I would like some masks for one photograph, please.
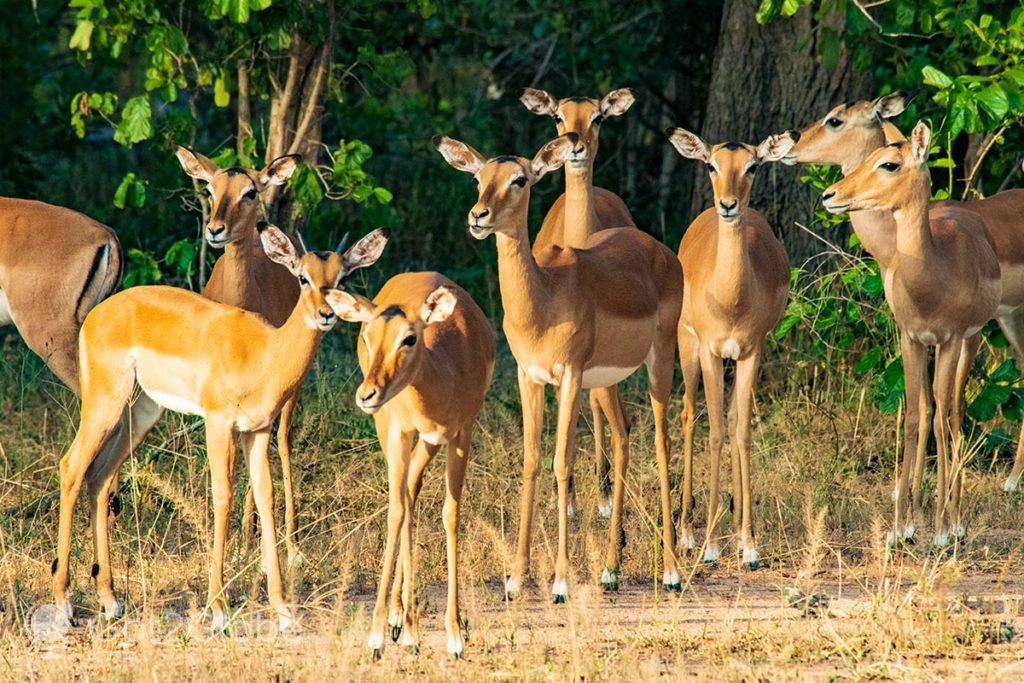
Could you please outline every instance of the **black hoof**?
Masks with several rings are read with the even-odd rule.
[[[559,594],[553,596],[553,604],[557,605],[566,603],[566,596]]]
[[[677,593],[681,593],[681,583],[675,583],[673,584],[663,584],[663,590]]]
[[[461,653],[450,653],[449,658],[453,661],[459,661],[463,658],[462,657]]]
[[[613,582],[602,582],[602,585],[604,592],[618,592],[620,588],[620,584],[617,580]]]
[[[745,570],[753,572],[760,568],[760,560],[754,560],[756,561],[742,563],[742,566]]]
[[[381,660],[382,656],[382,648],[375,648],[372,652],[372,660],[375,662]]]
[[[397,642],[400,636],[402,631],[402,625],[391,626],[391,636],[393,642]]]

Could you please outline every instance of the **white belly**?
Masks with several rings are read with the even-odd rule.
[[[0,326],[4,326],[13,324],[13,319],[11,314],[8,300],[6,294],[0,289]]]
[[[175,395],[147,390],[143,389],[150,398],[162,407],[168,410],[178,413],[205,417],[204,413],[201,407],[187,398]]]
[[[560,385],[564,367],[562,364],[557,364],[551,369],[536,367],[527,367],[526,372],[530,379],[537,384],[550,384],[556,386]]]
[[[447,438],[442,434],[438,432],[426,432],[428,433],[421,432],[418,437],[426,443],[437,446],[442,445],[447,443]]]
[[[637,370],[639,366],[629,367],[597,366],[588,369],[584,371],[582,379],[582,386],[587,389],[594,388],[602,388],[616,385],[630,376]]]

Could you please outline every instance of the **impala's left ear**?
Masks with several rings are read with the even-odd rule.
[[[420,313],[421,320],[428,325],[441,322],[447,319],[453,313],[457,303],[457,299],[453,292],[442,285],[429,294],[421,308]]]
[[[627,88],[621,88],[613,91],[604,96],[600,103],[600,110],[601,116],[605,118],[621,116],[634,104],[635,98],[631,90]]]
[[[368,322],[373,319],[375,307],[372,301],[361,296],[337,289],[330,289],[325,295],[326,300],[334,312],[339,318],[348,322]]]
[[[298,272],[299,255],[293,242],[278,228],[264,221],[257,223],[257,228],[264,251],[271,260],[286,267],[294,274]]]
[[[781,134],[768,136],[755,150],[755,155],[759,163],[766,163],[779,161],[786,156],[799,139],[800,133],[792,130]]]
[[[525,88],[520,96],[520,100],[527,109],[532,113],[539,115],[554,116],[557,114],[558,104],[556,99],[546,91],[532,88]]]
[[[358,241],[342,255],[346,276],[357,269],[373,265],[380,257],[390,237],[391,231],[387,228],[380,228],[373,231]]]
[[[929,150],[931,132],[926,122],[921,119],[917,124],[909,136],[911,157],[915,163],[922,165],[927,161]]]
[[[536,180],[550,172],[562,167],[566,161],[569,153],[579,143],[579,136],[575,133],[570,132],[564,134],[545,144],[536,154],[531,163],[531,170]]]
[[[270,186],[280,186],[287,182],[294,173],[302,159],[299,155],[286,155],[277,158],[272,161],[263,169],[259,172],[258,176],[259,182],[262,188]]]

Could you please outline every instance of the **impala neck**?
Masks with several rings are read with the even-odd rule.
[[[225,267],[223,271],[222,293],[231,294],[237,301],[225,302],[252,310],[258,310],[251,307],[260,297],[259,287],[255,275],[252,240],[255,236],[255,227],[252,236],[226,244],[223,259]]]
[[[865,251],[877,260],[884,270],[886,269],[894,253],[895,242],[893,235],[892,211],[884,210],[854,212],[850,214],[850,222]],[[873,151],[884,144],[903,138],[897,129],[895,133],[889,133],[887,127],[896,128],[883,120],[878,128],[878,133],[874,142],[867,144],[841,166],[842,174],[846,176],[862,164]]]
[[[520,327],[530,326],[541,318],[546,308],[548,281],[532,254],[527,232],[527,201],[516,220],[516,228],[507,234],[503,232],[495,232],[497,244],[498,258],[499,285],[505,317],[505,323]]]
[[[279,381],[284,389],[289,390],[297,388],[303,381],[311,365],[324,333],[309,326],[306,320],[307,313],[301,297],[289,317],[281,327],[271,329],[270,333],[271,337],[266,349],[266,355],[262,368],[273,369],[271,381]]]
[[[896,222],[896,252],[902,256],[908,256],[926,263],[934,263],[937,256],[932,236],[928,210],[929,206],[929,186],[927,178],[923,176],[914,181],[921,186],[914,191],[912,201],[894,210],[893,215]]]
[[[593,162],[591,159],[585,168],[575,169],[565,166],[565,177],[564,238],[564,246],[582,247],[590,236],[603,228],[599,223],[594,201],[593,172]]]
[[[750,258],[743,239],[744,221],[742,215],[738,221],[728,222],[719,218],[717,246],[714,270],[711,281],[711,285],[717,299],[722,306],[737,306],[741,300],[749,280]]]

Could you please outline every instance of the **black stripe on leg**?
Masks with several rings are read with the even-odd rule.
[[[52,562],[51,567],[51,575],[54,575],[56,573],[58,565],[58,559],[55,557]]]
[[[100,568],[97,562],[92,565],[91,572],[91,576],[95,579],[98,575],[100,571]]]
[[[105,255],[109,252],[110,244],[103,244],[97,251],[84,282],[84,284],[76,302],[75,311],[79,320],[84,319],[84,314],[81,309],[83,301],[98,270],[100,264]]]

